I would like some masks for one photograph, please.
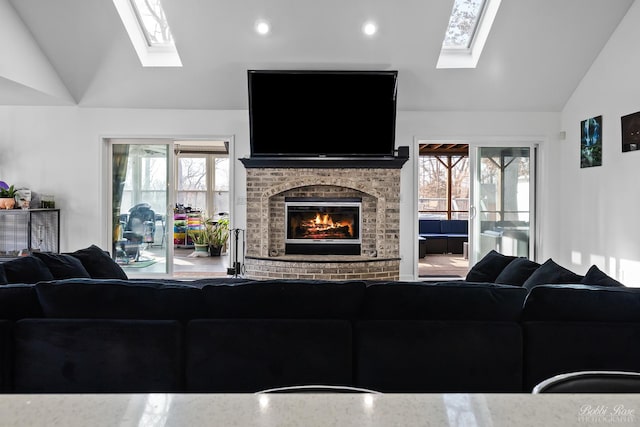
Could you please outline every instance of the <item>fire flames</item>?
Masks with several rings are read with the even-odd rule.
[[[350,238],[354,236],[353,227],[353,221],[338,220],[334,220],[330,214],[320,213],[316,213],[314,217],[297,221],[292,221],[293,229],[297,238],[324,239],[329,239]]]

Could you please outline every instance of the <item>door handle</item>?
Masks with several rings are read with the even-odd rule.
[[[475,219],[476,213],[477,211],[475,206],[471,206],[469,212],[470,217],[468,218],[472,219],[470,220]]]

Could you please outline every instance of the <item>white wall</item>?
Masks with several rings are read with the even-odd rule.
[[[169,137],[234,136],[236,158],[249,157],[248,113],[244,111],[167,110],[127,109],[99,109],[75,107],[0,107],[0,180],[29,188],[41,194],[53,194],[56,198],[56,206],[61,208],[62,234],[61,251],[70,251],[96,243],[108,248],[108,236],[103,231],[106,211],[103,207],[105,200],[103,180],[103,154],[102,137]],[[396,146],[411,146],[412,153],[415,139],[475,139],[535,137],[546,141],[545,145],[558,144],[559,114],[553,113],[409,112],[398,112]],[[414,164],[410,159],[403,168],[401,176],[401,278],[408,281],[415,278],[417,261],[416,182]],[[236,160],[234,182],[236,203],[234,210],[235,227],[245,228],[245,168]],[[542,202],[541,223],[545,224],[549,215]]]
[[[640,286],[640,229],[637,225],[640,211],[640,192],[638,188],[640,165],[640,152],[621,153],[621,132],[620,117],[640,110],[640,57],[637,53],[640,36],[640,3],[635,2],[567,103],[562,113],[561,124],[567,138],[556,146],[551,154],[550,179],[555,184],[549,188],[549,198],[555,209],[554,218],[557,228],[546,243],[549,255],[557,262],[579,273],[583,273],[593,264],[629,286]],[[580,169],[580,121],[600,115],[603,121],[603,164],[599,167]]]

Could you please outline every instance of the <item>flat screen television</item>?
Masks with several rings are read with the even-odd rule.
[[[330,157],[390,157],[394,156],[397,88],[397,71],[331,71],[287,70],[248,70],[250,135],[251,157],[300,157],[307,158]]]

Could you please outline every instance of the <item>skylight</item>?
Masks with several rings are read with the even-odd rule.
[[[480,17],[485,4],[485,0],[455,0],[448,26],[443,43],[443,48],[450,49],[464,48],[469,49]]]
[[[441,53],[436,68],[475,68],[481,54],[499,7],[501,0],[455,0],[449,22],[442,45]]]
[[[168,21],[160,0],[113,0],[113,1],[142,65],[151,67],[182,66],[169,26]]]
[[[173,38],[163,9],[160,0],[130,0],[137,18],[149,46],[157,46],[174,45]]]

